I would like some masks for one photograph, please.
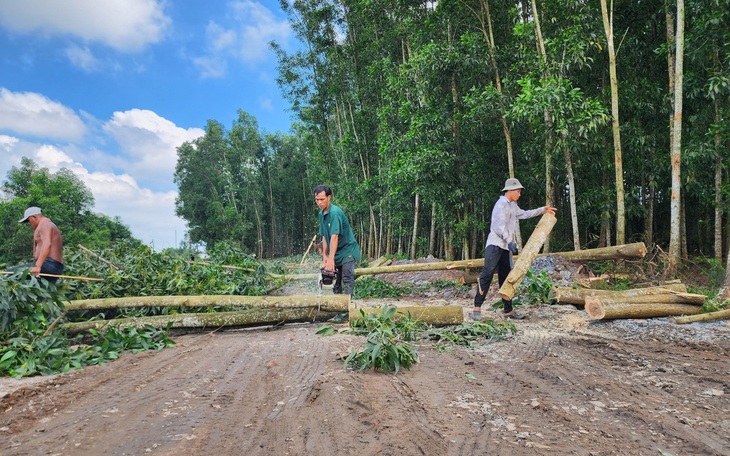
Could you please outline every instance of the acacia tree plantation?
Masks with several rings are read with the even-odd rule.
[[[261,132],[254,118],[243,112],[230,129],[211,120],[203,137],[179,148],[176,178],[180,187],[177,212],[190,223],[190,240],[210,244],[227,237],[251,252],[270,257],[303,252],[317,228],[311,189],[322,182],[334,188],[334,200],[349,216],[367,258],[388,254],[464,259],[481,257],[492,207],[506,178],[515,176],[527,187],[519,204],[525,209],[553,203],[559,210],[559,221],[545,247],[553,251],[590,248],[641,241],[682,257],[701,255],[721,263],[730,243],[730,52],[730,3],[726,0],[685,1],[683,15],[675,2],[647,1],[590,2],[557,0],[522,2],[492,0],[421,2],[299,0],[280,3],[303,46],[292,54],[271,43],[279,58],[279,83],[298,119],[288,134]],[[524,237],[533,225],[523,221]]]

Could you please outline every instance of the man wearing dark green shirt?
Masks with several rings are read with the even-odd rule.
[[[332,191],[327,185],[319,185],[314,190],[315,202],[320,209],[319,216],[320,227],[319,233],[322,237],[322,244],[323,268],[336,271],[336,278],[333,290],[336,294],[342,293],[344,283],[344,293],[352,295],[354,288],[354,268],[355,262],[361,259],[360,249],[348,220],[341,208],[331,203]]]

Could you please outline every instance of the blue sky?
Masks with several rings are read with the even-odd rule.
[[[0,178],[4,180],[9,169],[26,156],[53,172],[63,167],[73,170],[93,192],[96,202],[94,210],[112,216],[119,216],[136,237],[158,250],[178,245],[186,232],[184,221],[174,216],[176,147],[201,135],[208,119],[217,120],[229,129],[240,108],[255,116],[262,130],[288,132],[291,122],[288,103],[282,99],[276,80],[276,58],[267,43],[273,40],[289,52],[298,46],[277,0],[248,1],[82,0],[15,0],[0,2],[0,117]],[[51,217],[53,208],[43,208]]]

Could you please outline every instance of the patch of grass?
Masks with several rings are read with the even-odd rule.
[[[361,317],[350,322],[350,329],[345,331],[349,334],[366,336],[362,349],[350,353],[344,360],[345,367],[357,368],[361,370],[372,369],[398,373],[401,368],[410,369],[419,359],[417,352],[411,343],[424,340],[435,342],[439,350],[444,350],[453,345],[472,347],[480,343],[487,343],[503,339],[510,334],[516,334],[517,330],[511,322],[496,323],[490,320],[485,320],[448,327],[436,328],[401,312],[395,308],[384,306],[379,313],[367,314],[360,309]],[[320,335],[332,335],[339,331],[328,325],[323,325],[316,333]]]

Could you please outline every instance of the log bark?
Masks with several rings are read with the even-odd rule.
[[[636,304],[630,303],[604,303],[599,298],[593,297],[586,298],[585,309],[589,316],[593,320],[625,319],[640,318],[647,318],[697,314],[702,312],[700,307],[693,305],[686,304],[654,303],[653,304],[643,303]]]
[[[455,305],[447,305],[445,306],[430,306],[426,307],[420,306],[409,306],[397,307],[398,310],[394,317],[396,320],[410,314],[414,318],[434,326],[442,326],[457,325],[463,323],[463,307]],[[351,306],[349,313],[350,322],[361,317],[361,310],[367,315],[380,313],[383,308],[375,307],[365,307]]]
[[[557,221],[553,215],[546,213],[542,217],[522,250],[522,251],[505,281],[500,288],[498,294],[504,300],[511,300],[517,290],[517,288],[535,259]]]
[[[287,322],[324,321],[335,316],[337,312],[319,312],[315,306],[307,308],[262,308],[239,311],[227,312],[182,314],[90,321],[85,322],[67,323],[60,326],[70,334],[75,334],[89,331],[91,329],[102,330],[111,324],[120,328],[129,327],[143,328],[147,325],[157,328],[166,328],[168,323],[172,323],[172,328],[203,328],[216,329],[222,327],[242,327],[272,325]]]
[[[344,294],[332,295],[270,296],[211,295],[197,296],[153,296],[95,299],[71,301],[65,304],[66,311],[75,310],[91,310],[117,308],[163,307],[204,307],[215,306],[238,307],[275,308],[290,308],[313,307],[324,311],[343,312],[348,310],[350,303],[350,296]]]
[[[678,317],[673,320],[677,324],[685,324],[694,322],[707,321],[711,321],[725,319],[730,319],[730,309],[726,309],[720,311],[698,314],[690,316]]]
[[[600,299],[606,298],[612,300],[620,299],[631,300],[639,296],[666,295],[676,292],[681,293],[687,293],[687,286],[681,283],[676,284],[670,284],[660,287],[655,287],[639,288],[622,291],[599,290],[591,289],[574,289],[563,287],[553,287],[553,295],[557,301],[566,304],[584,305],[586,298],[590,296],[594,296]]]
[[[615,246],[592,249],[573,252],[565,252],[553,253],[553,255],[558,255],[564,258],[576,261],[596,261],[607,260],[630,259],[642,259],[647,253],[647,249],[643,241],[638,243],[626,244]]]

